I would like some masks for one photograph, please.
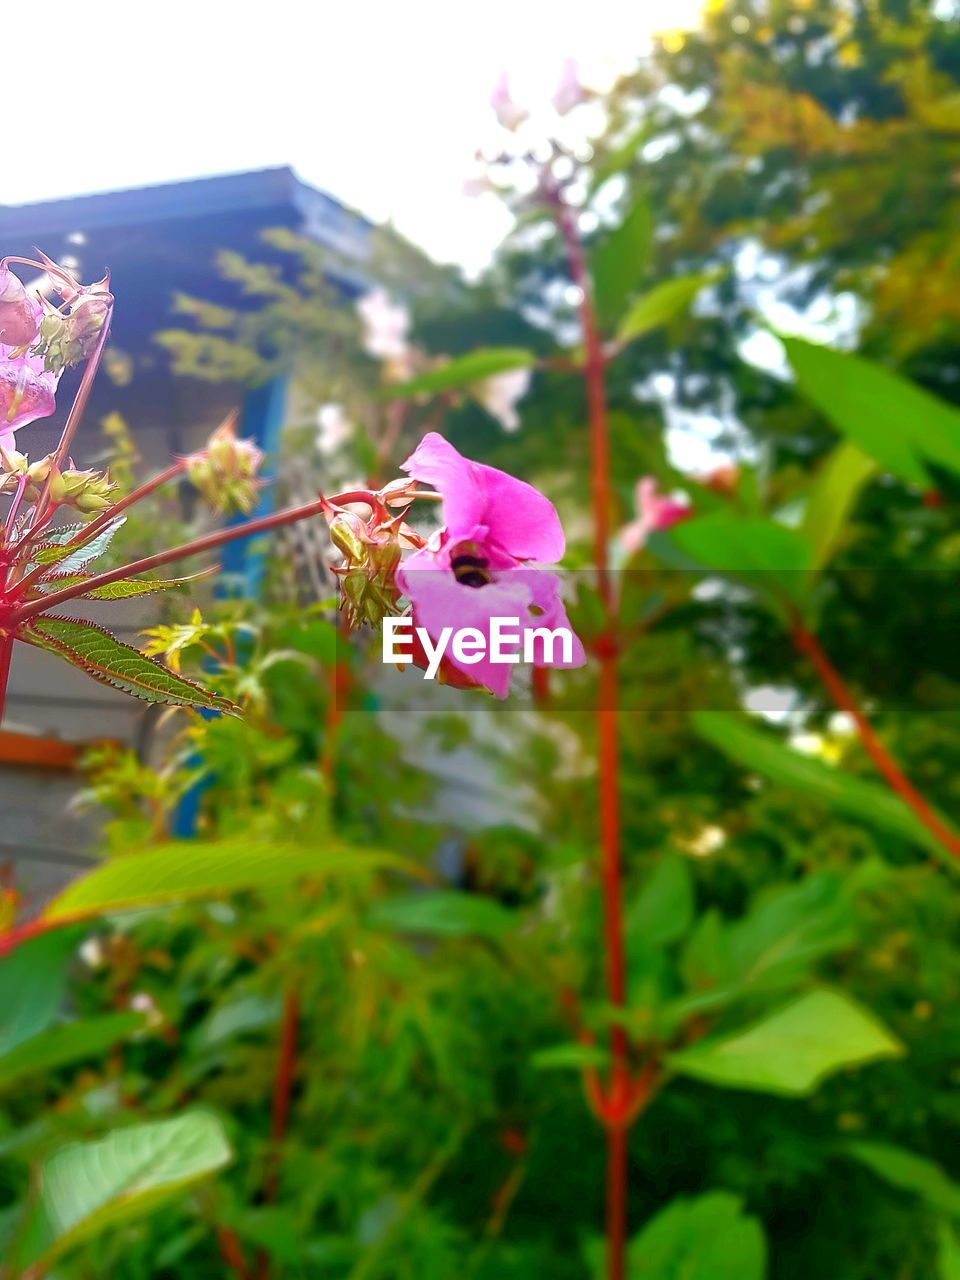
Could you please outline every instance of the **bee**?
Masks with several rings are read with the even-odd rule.
[[[451,565],[457,582],[472,588],[479,588],[490,583],[492,579],[488,566],[489,562],[479,555],[479,548],[475,543],[466,542],[459,545],[451,560]]]

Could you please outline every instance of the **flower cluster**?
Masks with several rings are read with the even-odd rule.
[[[249,514],[255,506],[261,485],[257,475],[263,461],[263,452],[251,441],[238,438],[236,432],[236,419],[231,415],[211,436],[206,448],[190,456],[186,461],[188,478],[217,513],[224,514],[234,511]]]
[[[14,447],[14,431],[54,412],[57,387],[63,370],[88,358],[105,334],[113,304],[108,277],[87,287],[82,285],[68,272],[41,253],[39,265],[46,267],[45,282],[62,300],[58,307],[38,290],[32,298],[21,280],[10,270],[9,259],[0,260],[0,443],[8,450]]]

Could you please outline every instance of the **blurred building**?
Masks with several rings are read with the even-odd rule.
[[[73,452],[81,465],[89,465],[105,448],[99,424],[109,411],[123,414],[145,463],[161,467],[171,455],[196,448],[232,407],[242,406],[242,432],[271,448],[284,413],[284,387],[280,381],[256,388],[173,377],[166,352],[153,340],[157,330],[181,324],[172,309],[178,292],[236,308],[244,303],[237,287],[224,280],[216,256],[224,249],[283,268],[285,259],[263,243],[262,232],[283,226],[334,250],[338,261],[358,264],[355,276],[348,266],[339,282],[346,293],[357,291],[371,239],[371,224],[324,193],[302,183],[288,167],[0,209],[0,253],[31,257],[35,245],[88,281],[100,278],[108,267],[117,301],[110,348],[123,375],[119,382],[101,375]],[[50,655],[17,644],[0,735],[0,803],[6,818],[0,838],[0,863],[14,861],[19,884],[27,894],[41,893],[86,859],[95,836],[96,821],[80,819],[66,807],[78,787],[74,769],[78,752],[92,741],[110,739],[129,744],[142,743],[152,718],[145,706],[87,678]],[[23,445],[35,457],[54,448],[77,376],[72,370],[61,383],[59,414],[23,429]],[[152,615],[141,601],[91,612],[122,639],[133,640]]]

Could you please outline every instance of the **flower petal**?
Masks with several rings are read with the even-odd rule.
[[[484,495],[476,474],[477,466],[464,457],[438,433],[432,432],[426,434],[412,455],[401,465],[401,469],[422,483],[432,485],[443,496],[443,509],[446,526],[452,537],[463,538],[466,533],[482,523]]]
[[[491,539],[517,559],[551,564],[561,559],[565,549],[565,537],[555,508],[549,500],[531,485],[493,467],[474,463],[484,498],[482,523],[488,527]]]

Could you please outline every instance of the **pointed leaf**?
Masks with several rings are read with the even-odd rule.
[[[601,329],[605,332],[615,326],[648,265],[653,239],[653,218],[648,199],[642,193],[637,198],[620,225],[603,239],[591,255],[591,270],[594,304]]]
[[[582,1070],[587,1067],[601,1068],[606,1066],[609,1060],[609,1052],[602,1045],[571,1042],[552,1046],[538,1051],[531,1057],[531,1066],[536,1070]]]
[[[960,1185],[950,1179],[937,1163],[894,1145],[870,1142],[851,1142],[844,1145],[844,1150],[883,1180],[898,1189],[916,1194],[937,1211],[960,1219]]]
[[[800,531],[810,544],[813,550],[811,567],[816,570],[823,568],[835,551],[842,538],[847,521],[863,487],[877,472],[877,461],[850,442],[844,442],[831,453],[822,467],[810,491]]]
[[[412,865],[394,854],[364,851],[330,841],[323,847],[288,846],[239,838],[214,842],[173,842],[110,860],[77,880],[46,906],[41,919],[54,924],[152,904],[218,896],[248,889],[274,886],[308,876],[345,875],[361,877],[385,869],[416,872]]]
[[[41,546],[34,556],[35,562],[39,564],[57,564],[59,573],[75,573],[104,553],[115,535],[126,521],[126,516],[119,516],[86,542],[74,548],[63,544],[50,535],[45,545]]]
[[[903,1056],[904,1048],[877,1019],[846,996],[834,991],[822,990],[809,993],[741,1031],[707,1040],[667,1056],[668,1065],[677,1072],[719,1086],[797,1096],[812,1093],[824,1079],[837,1071],[881,1059]]]
[[[19,632],[20,639],[56,654],[97,680],[146,701],[232,713],[236,710],[235,704],[170,671],[158,661],[117,640],[103,628],[93,623],[48,615],[31,619]]]
[[[960,411],[889,369],[852,354],[831,349],[793,337],[780,335],[801,393],[813,403],[835,427],[890,472],[909,483],[930,489],[932,482],[923,459],[960,474]]]
[[[694,894],[690,867],[682,857],[668,855],[659,859],[640,890],[628,905],[625,917],[625,925],[628,939],[649,947],[663,946],[675,941],[686,933],[692,922],[694,911]]]
[[[703,288],[715,282],[720,277],[717,271],[672,278],[662,282],[641,296],[630,308],[620,324],[617,334],[618,342],[625,343],[632,341],[671,322],[689,307]]]
[[[954,861],[907,806],[885,786],[855,777],[834,766],[801,754],[768,732],[751,727],[733,713],[717,711],[694,712],[691,719],[697,733],[735,761],[776,783],[815,797],[840,812],[907,840],[938,855],[952,866]]]
[[[434,394],[447,391],[465,389],[491,376],[517,369],[532,366],[535,362],[534,352],[519,348],[482,348],[451,360],[447,363],[402,384],[390,388],[384,392],[384,398],[399,399],[421,394]]]
[[[111,582],[78,595],[77,599],[106,600],[116,600],[140,597],[187,585],[210,576],[217,569],[211,568],[195,574],[173,579],[122,579]],[[65,574],[55,573],[45,577],[41,590],[48,591],[61,590],[68,586],[80,585],[86,578],[83,574]]]
[[[515,914],[490,898],[459,891],[428,890],[404,897],[388,898],[374,905],[370,913],[371,922],[377,926],[418,934],[453,937],[476,936],[498,941],[518,923]]]
[[[53,934],[43,934],[27,940],[0,960],[0,1055],[6,1054],[22,1042],[30,1039],[50,1025],[56,1019],[63,997],[69,960],[76,947],[78,934],[74,931],[64,930]]]
[[[0,1089],[5,1089],[27,1075],[35,1077],[64,1065],[88,1058],[100,1060],[114,1044],[144,1027],[144,1016],[136,1012],[118,1012],[53,1026],[22,1042],[0,1058]]]

